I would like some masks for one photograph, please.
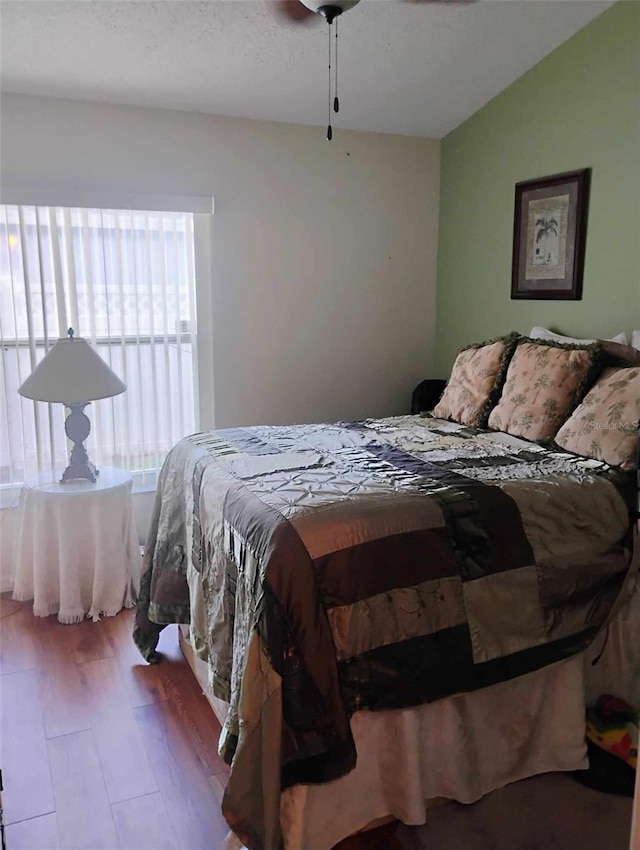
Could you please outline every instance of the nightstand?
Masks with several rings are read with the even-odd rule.
[[[114,615],[123,607],[132,607],[139,587],[141,556],[133,516],[131,475],[124,469],[102,467],[96,483],[80,480],[59,484],[59,474],[47,472],[25,482],[20,497],[14,553],[15,575],[14,598],[18,600],[34,600],[33,609],[35,615],[44,617],[57,612],[60,623],[80,622],[86,616],[98,621],[101,614]]]

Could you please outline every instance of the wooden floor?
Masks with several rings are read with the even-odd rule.
[[[3,796],[9,850],[222,850],[227,829],[219,809],[228,769],[216,753],[219,726],[178,648],[176,626],[164,630],[160,646],[166,657],[161,665],[149,666],[142,661],[131,640],[132,611],[95,623],[59,625],[54,617],[34,618],[29,605],[18,603],[0,596],[0,679],[2,766],[5,789]],[[474,806],[448,805],[434,811],[428,825],[413,828],[395,824],[342,842],[338,850],[627,850],[632,801],[587,790],[567,776],[550,775],[521,782],[488,796]]]

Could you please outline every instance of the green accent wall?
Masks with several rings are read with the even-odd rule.
[[[490,338],[514,329],[526,334],[534,324],[550,327],[573,336],[611,336],[623,330],[628,333],[640,327],[640,4],[631,0],[620,0],[482,108],[442,141],[437,298],[437,375],[447,376],[458,347]],[[510,295],[515,182],[586,167],[592,170],[582,301],[513,301]]]

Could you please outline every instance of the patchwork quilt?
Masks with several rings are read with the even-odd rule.
[[[167,622],[191,623],[191,643],[208,664],[213,692],[231,704],[219,748],[232,767],[222,809],[232,829],[250,850],[276,850],[280,847],[279,802],[281,789],[293,784],[329,781],[349,771],[357,760],[348,720],[354,711],[408,707],[519,676],[584,649],[610,616],[630,565],[629,481],[602,463],[532,444],[505,434],[472,429],[428,417],[410,416],[333,425],[269,426],[221,430],[193,435],[172,449],[160,474],[133,637],[145,658],[155,662],[158,633]]]

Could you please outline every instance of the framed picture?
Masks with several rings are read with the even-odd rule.
[[[515,202],[511,299],[554,299],[581,300],[586,234],[590,169],[575,171],[517,183],[515,189]]]

